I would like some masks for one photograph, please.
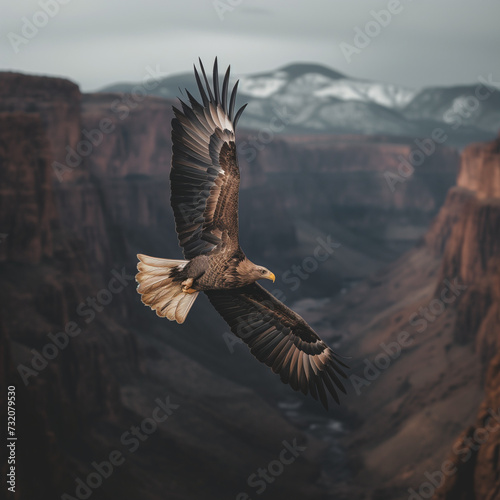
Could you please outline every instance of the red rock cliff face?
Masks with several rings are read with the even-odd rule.
[[[0,333],[9,363],[1,368],[7,370],[8,383],[16,386],[18,409],[18,426],[26,431],[18,446],[18,481],[16,490],[19,498],[47,498],[57,496],[61,485],[71,483],[70,471],[63,448],[64,441],[75,443],[75,427],[84,437],[89,431],[88,421],[98,415],[111,421],[116,420],[118,385],[109,367],[109,340],[128,346],[130,367],[137,368],[133,353],[137,350],[133,338],[115,323],[107,341],[95,341],[106,329],[97,321],[88,335],[79,337],[47,366],[29,376],[26,386],[19,373],[20,364],[32,369],[33,348],[40,350],[50,341],[46,334],[63,330],[68,321],[76,319],[77,304],[92,292],[94,286],[88,275],[88,267],[81,243],[63,231],[54,197],[52,160],[52,149],[46,134],[47,128],[40,114],[15,111],[0,113],[0,226],[7,236],[0,244],[0,273],[2,277],[0,296]]]
[[[301,178],[303,182],[326,181],[329,188],[328,195],[339,205],[347,207],[361,207],[392,210],[404,210],[435,211],[442,205],[443,185],[447,185],[447,177],[455,177],[459,160],[456,150],[443,146],[439,147],[408,177],[399,176],[400,182],[393,182],[392,190],[387,179],[394,179],[391,175],[398,175],[401,158],[407,159],[416,146],[410,141],[379,137],[318,135],[312,136],[284,136],[275,138],[270,144],[259,144],[258,135],[249,132],[241,137],[240,160],[242,164],[242,187],[264,184],[277,175],[285,173],[292,178]]]
[[[482,326],[483,322],[488,322],[497,301],[491,281],[496,276],[500,254],[500,176],[500,138],[490,144],[480,145],[475,144],[464,150],[457,186],[450,191],[447,201],[427,238],[428,244],[436,250],[442,250],[443,260],[441,272],[443,276],[454,276],[469,286],[459,311],[460,319],[456,334],[457,340],[464,343],[476,341],[478,349],[485,355],[492,346],[493,336],[485,331],[490,327]]]
[[[460,213],[460,220],[453,224],[443,257],[443,271],[448,274],[452,273],[458,276],[465,282],[471,282],[482,277],[487,273],[489,264],[492,259],[500,255],[500,138],[490,144],[482,145],[475,144],[465,149],[463,153],[460,171],[457,182],[458,189],[465,191],[466,202]]]
[[[352,354],[350,385],[352,395],[345,403],[352,412],[353,431],[346,437],[346,448],[354,471],[349,498],[367,499],[366,490],[377,500],[430,498],[437,488],[429,482],[429,474],[440,477],[442,463],[450,456],[459,470],[447,478],[436,498],[443,500],[479,500],[500,498],[497,488],[500,473],[498,459],[500,432],[491,433],[484,447],[475,442],[469,447],[458,442],[458,452],[452,450],[460,430],[474,422],[459,438],[470,437],[478,430],[479,440],[484,437],[483,427],[490,408],[497,414],[498,352],[500,325],[499,199],[492,196],[498,188],[488,184],[497,182],[500,159],[497,140],[494,144],[475,145],[465,150],[461,164],[460,179],[475,178],[470,187],[461,182],[449,190],[446,201],[421,244],[391,264],[325,305],[319,325],[329,324],[330,340],[342,338],[343,351]],[[486,399],[481,406],[486,372]],[[484,158],[489,167],[484,168],[478,158]]]
[[[163,99],[150,97],[140,101],[125,98],[119,94],[85,94],[82,101],[82,130],[99,135],[97,131],[102,130],[102,140],[94,146],[85,167],[94,175],[100,178],[122,178],[133,174],[169,176],[171,152],[170,124],[173,117],[172,102]],[[108,119],[111,126],[105,127]]]
[[[0,247],[0,261],[9,261],[29,263],[39,263],[42,258],[52,256],[54,251],[51,224],[57,217],[53,198],[52,181],[52,170],[50,166],[50,148],[41,119],[38,115],[18,112],[0,114],[0,232],[4,235]]]
[[[499,391],[500,303],[500,138],[490,144],[474,144],[464,150],[458,184],[463,196],[462,206],[456,205],[458,216],[452,227],[444,247],[442,273],[456,276],[469,287],[459,305],[455,338],[460,343],[473,345],[480,358],[486,378],[485,387],[485,399],[479,411],[476,423],[461,434],[457,440],[455,451],[450,457],[457,472],[447,477],[441,489],[436,493],[435,498],[442,500],[491,500],[500,498],[500,468],[498,451],[500,447],[500,432],[496,432],[500,423],[491,416],[497,415],[500,407]],[[495,431],[484,430],[488,423]]]
[[[51,160],[64,161],[67,146],[75,147],[77,142],[80,138],[80,103],[81,95],[77,85],[67,80],[57,78],[41,77],[6,72],[0,74],[0,111],[22,111],[39,115],[47,134],[48,141],[51,149]]]
[[[488,144],[474,144],[466,148],[462,155],[462,166],[457,181],[457,185],[473,191],[482,199],[487,198],[500,198],[500,170],[498,166],[500,151],[500,138]]]

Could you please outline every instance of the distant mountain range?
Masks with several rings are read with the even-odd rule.
[[[447,134],[449,144],[461,146],[471,142],[488,140],[495,136],[500,128],[500,88],[482,86],[479,82],[465,86],[413,89],[394,84],[352,78],[319,64],[298,63],[289,65],[274,71],[239,77],[239,104],[250,103],[241,120],[242,126],[248,129],[286,133],[317,133],[362,134],[413,137],[430,137],[434,128],[442,128]],[[149,94],[173,100],[180,96],[180,90],[186,88],[196,96],[197,91],[192,72],[165,77]],[[120,83],[104,87],[100,92],[131,92],[136,83]]]

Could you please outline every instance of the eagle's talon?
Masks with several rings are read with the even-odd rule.
[[[181,283],[183,286],[183,288],[188,288],[192,286],[194,280],[193,278],[189,278],[185,280]]]

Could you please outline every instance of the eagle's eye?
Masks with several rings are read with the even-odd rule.
[[[263,274],[263,276],[266,272],[266,270],[265,269],[261,269],[261,274]]]

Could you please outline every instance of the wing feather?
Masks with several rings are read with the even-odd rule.
[[[235,102],[239,81],[237,81],[234,86],[231,95],[228,115],[230,120],[232,121],[233,119],[234,110]]]
[[[249,346],[252,353],[258,360],[266,364],[296,391],[301,391],[305,394],[310,393],[314,399],[319,399],[324,406],[328,408],[327,392],[339,403],[338,391],[345,392],[345,388],[339,377],[347,378],[340,366],[347,367],[331,349],[318,336],[314,331],[301,317],[278,300],[258,284],[254,284],[231,290],[211,290],[205,292],[212,304],[230,326],[231,330]]]
[[[217,58],[213,67],[212,89],[204,67],[200,60],[201,77],[197,67],[193,71],[201,98],[201,103],[190,93],[186,90],[188,103],[181,100],[181,109],[174,107],[175,117],[172,121],[172,141],[171,202],[173,208],[178,238],[186,259],[191,259],[199,255],[207,254],[222,246],[228,250],[238,249],[238,195],[240,179],[235,142],[235,128],[243,108],[232,118],[236,96],[237,82],[232,90],[228,109],[228,100],[230,67],[226,72],[220,89]]]

